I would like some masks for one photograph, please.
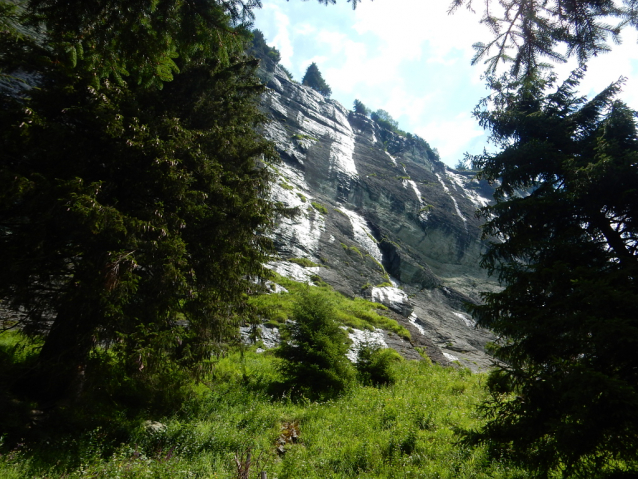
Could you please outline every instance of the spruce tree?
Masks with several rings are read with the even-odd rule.
[[[288,386],[308,397],[316,397],[325,398],[337,395],[345,391],[355,378],[355,370],[345,355],[348,350],[347,335],[337,322],[334,304],[326,300],[325,295],[307,290],[293,310],[293,324],[289,326],[290,340],[283,342],[276,355],[284,360],[280,368]]]
[[[87,359],[96,348],[110,348],[124,361],[130,373],[141,377],[172,366],[201,376],[209,368],[211,355],[233,338],[239,318],[247,312],[245,293],[256,288],[250,279],[262,275],[270,244],[260,233],[272,223],[273,204],[268,200],[269,173],[261,164],[276,158],[271,146],[256,131],[265,120],[256,107],[264,88],[254,75],[257,62],[244,56],[245,29],[235,26],[241,15],[241,2],[228,2],[221,6],[212,2],[69,2],[34,0],[21,19],[22,30],[36,33],[18,38],[4,31],[0,37],[0,65],[5,72],[17,72],[35,85],[21,92],[11,86],[0,89],[0,181],[0,297],[12,307],[27,312],[20,326],[27,334],[44,337],[37,374],[32,380],[40,398],[56,400],[79,392],[82,379],[91,375]]]
[[[316,91],[323,95],[324,97],[329,98],[332,92],[330,87],[327,84],[323,78],[315,62],[313,62],[307,69],[305,74],[302,80],[302,85],[308,86],[312,88]]]
[[[356,99],[355,98],[353,105],[353,112],[367,116],[371,115],[370,114],[370,111],[360,100]]]
[[[621,30],[627,26],[638,27],[638,10],[635,0],[573,0],[569,1],[553,0],[538,3],[533,0],[487,0],[481,20],[492,32],[492,39],[486,42],[478,42],[473,45],[476,53],[472,63],[485,62],[489,73],[493,74],[501,63],[511,65],[510,74],[517,77],[533,74],[534,70],[546,68],[550,65],[545,62],[564,62],[574,55],[582,66],[587,60],[610,50],[608,40],[619,43]],[[472,0],[452,0],[449,12],[453,11],[462,6],[473,9]]]
[[[488,423],[467,437],[468,442],[487,444],[495,457],[513,460],[544,478],[553,472],[562,472],[565,477],[609,477],[621,470],[638,471],[635,452],[638,448],[638,326],[636,307],[638,300],[638,142],[637,114],[615,98],[621,87],[617,82],[589,101],[575,93],[584,71],[578,70],[551,94],[555,79],[534,78],[515,85],[492,82],[494,109],[478,112],[481,123],[490,130],[502,151],[475,157],[474,164],[482,169],[478,177],[497,183],[495,205],[483,208],[485,235],[493,241],[482,262],[489,272],[497,275],[505,288],[500,292],[484,294],[484,305],[472,307],[479,326],[488,328],[500,336],[493,351],[499,362],[488,382],[490,398],[481,406]]]

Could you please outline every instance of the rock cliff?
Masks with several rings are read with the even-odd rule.
[[[274,167],[278,177],[273,193],[275,200],[300,211],[293,219],[282,218],[273,237],[281,260],[270,265],[281,274],[301,281],[316,281],[320,278],[347,296],[362,296],[384,304],[390,308],[392,316],[411,331],[412,344],[402,344],[400,339],[387,336],[385,341],[409,357],[418,357],[413,346],[426,346],[431,357],[442,363],[455,360],[474,370],[490,366],[489,358],[484,351],[485,344],[493,338],[489,332],[476,328],[463,303],[479,301],[479,292],[496,288],[478,264],[485,245],[480,238],[480,222],[475,215],[476,208],[491,202],[492,190],[486,183],[477,181],[470,172],[456,171],[445,166],[424,140],[412,135],[403,136],[384,129],[367,117],[348,110],[340,104],[290,80],[279,66],[272,64],[261,71],[269,89],[262,105],[271,119],[264,133],[276,146],[283,162]],[[321,266],[303,267],[289,259],[305,258]]]

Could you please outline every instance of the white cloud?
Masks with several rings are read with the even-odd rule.
[[[638,64],[638,49],[636,45],[638,37],[638,32],[629,28],[622,32],[622,45],[612,45],[612,51],[591,59],[587,65],[587,72],[581,84],[581,92],[590,96],[597,94],[624,75],[627,80],[619,97],[634,109],[638,109],[638,82],[633,74],[635,70],[634,65]],[[576,66],[575,60],[557,68],[561,78],[565,78]]]
[[[290,67],[294,51],[288,29],[290,25],[290,20],[288,16],[282,12],[281,8],[275,4],[271,3],[266,3],[259,14],[267,18],[271,25],[271,30],[277,33],[266,37],[270,45],[278,49],[281,55],[281,63]],[[269,31],[264,31],[264,35],[268,35]]]
[[[430,110],[434,94],[433,93],[422,96],[416,96],[406,90],[404,85],[400,84],[390,90],[388,98],[381,107],[396,117],[405,116],[410,123],[417,123],[423,120],[424,117],[433,117]]]
[[[314,34],[318,31],[317,30],[314,26],[309,23],[302,23],[294,26],[294,33],[297,35],[306,35],[306,36]]]
[[[257,12],[257,25],[264,33],[268,41],[280,50],[283,63],[299,80],[312,60],[317,63],[324,77],[333,90],[333,97],[348,107],[356,97],[373,109],[383,108],[399,120],[401,129],[417,133],[439,150],[444,161],[454,165],[466,149],[482,150],[484,134],[470,113],[481,98],[486,95],[481,77],[484,69],[482,65],[471,67],[472,44],[490,38],[490,32],[479,23],[480,13],[475,14],[462,9],[451,15],[447,14],[448,0],[426,2],[422,0],[364,0],[352,12],[350,4],[342,0],[328,7],[309,1],[264,0],[264,8]],[[621,75],[631,75],[638,67],[638,51],[635,31],[623,32],[624,44],[612,47],[612,53],[592,59],[581,89],[584,94],[597,93]],[[638,82],[631,76],[620,97],[638,109]],[[574,64],[557,68],[566,76]]]
[[[423,43],[427,41],[432,50],[430,59],[444,59],[453,49],[464,51],[468,60],[473,56],[471,45],[487,33],[487,29],[479,24],[479,16],[462,9],[451,15],[447,13],[449,4],[445,1],[428,2],[411,0],[377,0],[373,3],[362,3],[355,12],[356,21],[353,28],[359,33],[372,33],[382,39],[392,51],[393,55],[406,59],[419,59]]]
[[[437,148],[442,160],[449,165],[454,165],[458,160],[463,158],[466,143],[473,139],[484,135],[484,131],[470,114],[463,112],[448,120],[434,120],[422,127],[416,130],[417,134],[428,141],[432,146]]]

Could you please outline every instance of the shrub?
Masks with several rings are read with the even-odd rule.
[[[293,323],[288,328],[291,340],[283,343],[277,352],[277,356],[284,360],[280,366],[280,371],[284,377],[286,385],[297,390],[305,396],[325,398],[338,395],[348,389],[354,379],[355,374],[354,369],[345,356],[349,346],[346,334],[339,326],[336,320],[336,310],[333,302],[324,295],[307,288],[300,296],[293,309]]]
[[[383,348],[378,344],[364,341],[358,349],[356,368],[359,381],[366,386],[377,386],[393,384],[396,382],[396,375],[393,369],[393,363],[401,361],[401,357],[395,350],[387,348]]]
[[[356,99],[354,101],[353,107],[353,111],[356,113],[366,115],[364,116],[369,116],[371,112],[360,100]]]

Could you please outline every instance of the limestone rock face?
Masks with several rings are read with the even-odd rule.
[[[474,370],[489,366],[490,360],[484,351],[485,344],[494,338],[488,331],[476,329],[463,303],[479,301],[479,292],[497,288],[479,266],[480,255],[486,246],[480,239],[480,223],[474,211],[492,200],[492,191],[488,184],[475,180],[470,172],[457,171],[444,166],[420,138],[400,136],[381,128],[369,118],[352,112],[334,100],[327,99],[311,89],[291,81],[278,66],[271,67],[262,73],[270,91],[263,100],[263,107],[272,120],[266,127],[265,134],[275,144],[283,162],[274,167],[278,177],[272,193],[275,200],[300,211],[293,219],[282,219],[273,237],[281,259],[270,267],[295,280],[310,281],[317,276],[347,296],[361,296],[385,304],[397,320],[412,332],[412,346],[423,346],[438,362],[457,361]],[[325,267],[306,268],[285,260],[293,258],[306,258]]]

